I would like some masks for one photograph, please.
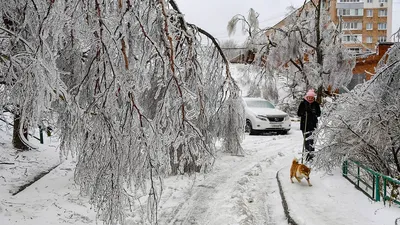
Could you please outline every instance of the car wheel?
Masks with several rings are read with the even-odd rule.
[[[250,120],[246,120],[246,125],[245,132],[248,132],[250,136],[251,135],[255,135],[257,133],[256,131],[252,129],[252,125]]]
[[[248,120],[246,120],[245,129],[245,133],[249,133],[250,132],[251,122]]]

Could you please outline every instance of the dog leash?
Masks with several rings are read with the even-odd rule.
[[[306,142],[305,137],[306,133],[307,129],[306,130],[307,126],[307,120],[308,116],[307,114],[307,110],[304,111],[306,111],[305,113],[306,117],[305,118],[305,125],[303,133],[303,143],[302,156],[301,163],[303,164],[304,155],[305,149],[305,140]]]

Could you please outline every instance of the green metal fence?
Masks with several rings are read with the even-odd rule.
[[[400,205],[400,195],[394,196],[398,198],[393,200],[392,190],[398,192],[400,187],[400,181],[385,175],[379,173],[353,160],[348,160],[343,163],[342,169],[342,173],[345,178],[355,185],[355,187],[361,191],[370,198],[375,201],[381,201],[381,196],[385,204],[387,200],[392,200],[392,202]]]

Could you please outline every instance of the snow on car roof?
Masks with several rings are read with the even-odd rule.
[[[243,99],[250,100],[260,100],[269,101],[260,97],[242,97]]]

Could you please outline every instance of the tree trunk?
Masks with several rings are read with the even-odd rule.
[[[317,97],[316,101],[320,104],[322,103],[323,91],[323,87],[322,85],[318,87],[317,92]]]
[[[195,161],[197,157],[194,156],[183,159],[181,158],[183,151],[183,146],[181,145],[175,150],[171,145],[170,150],[170,161],[171,171],[171,175],[185,174],[186,173],[190,174],[201,171],[201,166],[197,165],[196,165]],[[186,161],[183,167],[184,172],[179,170],[179,166],[182,160]],[[175,157],[174,151],[177,151],[176,158]]]
[[[319,0],[316,10],[317,10],[316,17],[316,24],[315,24],[317,40],[316,47],[317,58],[317,62],[321,67],[320,76],[322,80],[323,72],[324,59],[323,56],[323,47],[321,46],[323,38],[322,39],[321,30],[321,10],[325,10],[323,9],[322,8],[322,0]],[[317,98],[316,100],[320,105],[322,102],[323,87],[324,86],[320,85],[317,90]]]
[[[25,145],[22,141],[19,135],[19,130],[21,125],[20,122],[20,117],[19,115],[15,115],[14,118],[14,122],[13,137],[13,141],[12,141],[14,148],[25,151],[25,150],[29,150],[28,146]],[[28,140],[28,130],[25,126],[23,129],[23,133],[24,137]]]

